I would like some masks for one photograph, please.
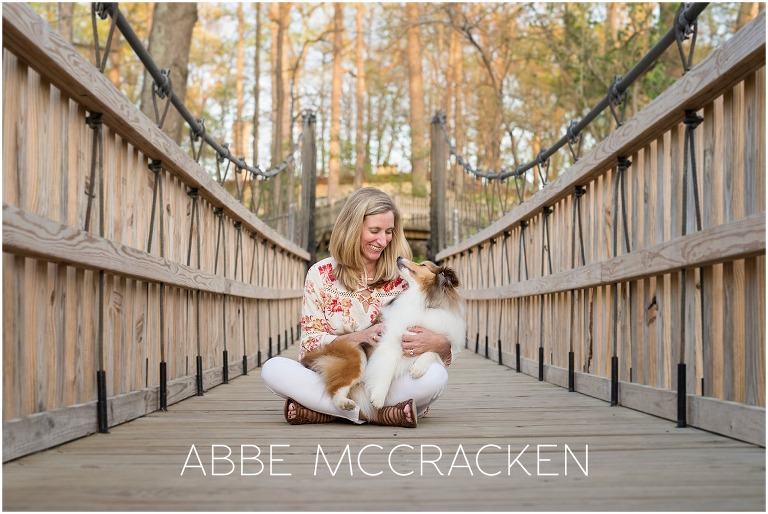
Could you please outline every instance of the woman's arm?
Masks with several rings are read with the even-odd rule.
[[[379,324],[370,326],[362,330],[351,333],[341,334],[329,321],[326,316],[326,311],[335,312],[341,312],[345,309],[341,298],[323,289],[323,279],[321,274],[313,267],[308,273],[305,283],[301,322],[301,342],[300,359],[307,353],[338,338],[361,343],[365,342],[375,346],[378,342],[385,325]]]
[[[336,338],[332,328],[325,315],[324,309],[327,298],[321,293],[322,280],[317,270],[313,267],[308,272],[305,283],[301,317],[300,359],[308,352],[330,342]]]

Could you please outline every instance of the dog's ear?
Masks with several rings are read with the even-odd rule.
[[[447,267],[443,266],[438,273],[441,284],[446,284],[454,288],[459,286],[459,281],[455,273],[452,268]]]

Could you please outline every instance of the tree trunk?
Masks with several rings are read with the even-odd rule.
[[[451,30],[449,49],[450,54],[449,58],[451,73],[449,86],[451,94],[447,109],[447,126],[453,129],[452,134],[455,140],[456,151],[461,154],[463,142],[463,95],[465,90],[463,86],[463,49],[460,34],[457,30]],[[459,165],[453,167],[455,172],[452,178],[453,187],[449,189],[455,191],[462,178],[464,171]],[[459,23],[454,11],[452,13],[451,20],[452,24]],[[460,11],[463,4],[456,4],[455,8]]]
[[[375,141],[377,141],[375,157],[373,160],[373,167],[383,164],[382,156],[384,140],[384,136],[387,125],[385,121],[385,111],[388,107],[387,101],[386,97],[381,97],[378,102],[375,116],[370,116],[369,119],[374,119],[378,121],[374,124],[369,124],[375,126]],[[374,130],[372,126],[370,130]]]
[[[605,39],[603,48],[604,56],[609,56],[614,50],[617,43],[618,22],[619,16],[619,9],[621,8],[621,4],[613,2],[608,2],[605,4],[606,12],[605,33],[604,35]]]
[[[290,102],[286,102],[285,95],[288,88],[286,84],[288,77],[286,70],[287,66],[286,49],[288,45],[287,33],[291,3],[271,3],[270,8],[270,21],[272,37],[272,72],[273,104],[272,121],[273,130],[271,166],[278,166],[285,157],[286,139],[290,137],[289,131],[286,131],[286,125],[290,126],[290,119],[286,119],[286,110],[290,108]],[[270,179],[272,206],[270,215],[274,217],[283,214],[285,204],[284,191],[285,186],[282,173]]]
[[[109,63],[105,71],[110,81],[118,88],[120,87],[121,83],[124,79],[121,76],[121,67],[120,48],[122,40],[120,32],[115,29],[110,49]]]
[[[334,7],[333,40],[333,60],[331,104],[330,151],[328,183],[328,200],[331,205],[340,197],[339,185],[341,169],[340,162],[340,118],[343,69],[342,71],[343,20],[343,4],[335,2]]]
[[[419,19],[419,3],[406,3],[407,29],[407,57],[409,76],[411,146],[411,154],[413,195],[421,197],[426,196],[427,158],[427,147],[425,137],[424,102],[424,95],[422,65],[421,60],[422,56]]]
[[[291,129],[292,128],[291,109],[292,104],[290,82],[292,64],[289,54],[290,50],[289,38],[290,14],[293,3],[281,3],[281,29],[282,67],[282,82],[281,89],[283,93],[283,98],[281,104],[282,109],[281,148],[278,164],[287,158],[288,152],[292,146],[293,141]],[[292,173],[286,172],[282,174],[277,214],[282,216],[283,226],[281,233],[287,234],[287,216],[290,206],[289,189],[292,185]]]
[[[283,82],[282,78],[283,64],[282,37],[283,29],[282,24],[281,7],[279,3],[271,3],[269,8],[270,18],[271,50],[271,71],[272,93],[272,110],[271,114],[272,130],[271,155],[270,166],[276,166],[280,161],[282,135],[281,135],[284,92],[282,88]]]
[[[356,7],[357,39],[356,57],[357,79],[356,110],[356,150],[355,173],[354,187],[357,189],[362,188],[365,160],[364,121],[365,99],[365,70],[364,51],[363,28],[364,4],[358,3]]]
[[[164,3],[160,2],[155,5],[149,39],[148,51],[159,68],[171,68],[171,79],[174,92],[182,103],[185,101],[189,54],[193,29],[197,19],[197,3]],[[174,109],[169,109],[162,131],[177,143],[181,142],[182,129],[184,121]],[[150,119],[155,120],[155,116],[152,95],[153,78],[145,71],[141,99],[141,109]]]
[[[327,161],[327,146],[324,142],[328,141],[327,134],[327,123],[328,117],[325,115],[327,98],[325,84],[327,83],[326,79],[327,75],[327,63],[326,59],[327,55],[325,52],[322,57],[321,74],[321,79],[319,107],[320,114],[320,168],[318,172],[319,176],[328,176]]]
[[[74,2],[63,2],[58,4],[58,9],[59,13],[58,18],[58,30],[67,42],[72,43],[73,41],[73,26]]]
[[[236,61],[236,112],[234,132],[234,152],[236,157],[241,157],[245,156],[244,126],[243,119],[244,93],[244,53],[245,23],[242,3],[237,3],[237,25],[238,35]]]
[[[259,99],[260,95],[260,64],[261,42],[261,3],[255,3],[255,51],[254,74],[254,87],[253,91],[254,103],[253,126],[252,132],[253,136],[252,143],[252,159],[254,164],[258,164],[259,154],[259,127],[260,105]],[[263,184],[263,181],[257,181],[252,179],[250,182],[251,198],[251,211],[257,214],[260,207],[256,189],[256,184]]]
[[[366,115],[366,119],[370,121],[364,125],[365,134],[364,151],[364,161],[363,168],[372,172],[374,169],[371,162],[371,141],[373,130],[373,124],[370,120],[378,119],[372,117],[373,105],[373,94],[368,94],[365,101],[366,105],[365,109]],[[371,48],[371,32],[369,31],[366,43],[366,48]]]
[[[736,25],[736,30],[739,30],[750,21],[755,17],[756,17],[759,11],[759,4],[755,2],[745,2],[740,4],[738,14]]]

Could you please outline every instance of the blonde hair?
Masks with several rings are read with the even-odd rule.
[[[351,195],[342,209],[334,225],[330,239],[329,250],[337,265],[334,271],[336,277],[348,290],[353,291],[359,288],[359,282],[364,270],[363,254],[360,241],[365,217],[390,212],[394,213],[394,227],[391,241],[386,247],[377,261],[372,283],[376,284],[398,278],[396,259],[400,256],[410,259],[413,255],[405,236],[400,212],[391,197],[381,190],[371,187],[364,187],[356,191]]]

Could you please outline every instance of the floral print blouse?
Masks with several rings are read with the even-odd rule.
[[[350,291],[335,278],[334,270],[337,264],[332,256],[315,263],[309,270],[306,277],[301,318],[301,338],[300,359],[309,351],[333,341],[337,336],[362,330],[374,324],[382,307],[390,302],[409,286],[401,277],[370,289],[370,298],[363,294],[367,290],[362,287],[356,291]]]

